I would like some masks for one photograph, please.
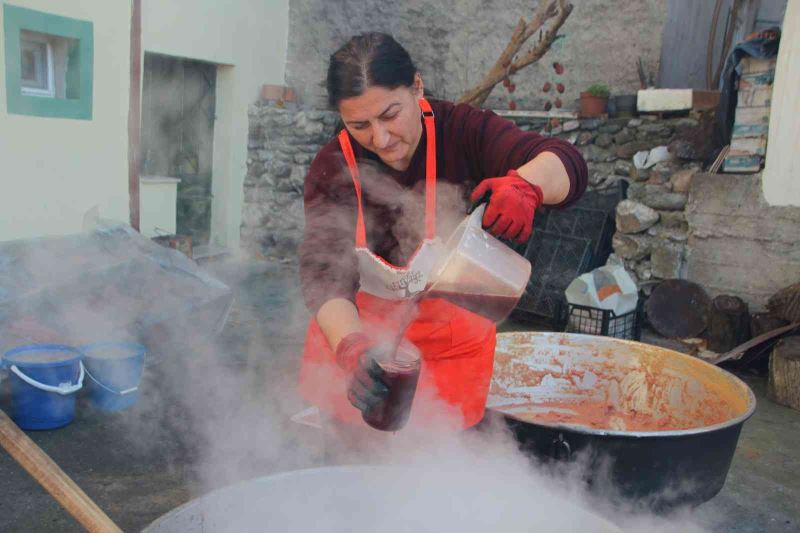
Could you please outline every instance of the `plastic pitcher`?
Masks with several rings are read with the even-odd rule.
[[[486,205],[481,205],[460,224],[447,242],[442,260],[434,270],[428,296],[443,298],[495,322],[503,321],[516,306],[527,286],[531,273],[531,263],[508,246],[482,229],[482,220]]]

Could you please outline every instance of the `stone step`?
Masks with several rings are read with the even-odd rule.
[[[194,260],[199,263],[205,261],[216,260],[224,258],[230,255],[230,251],[226,247],[214,244],[197,245],[193,247],[192,254]]]

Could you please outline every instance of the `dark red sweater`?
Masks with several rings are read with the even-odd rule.
[[[437,234],[445,239],[465,215],[469,193],[484,178],[506,175],[508,170],[520,167],[545,150],[558,155],[567,169],[571,184],[567,198],[556,207],[566,207],[578,200],[586,188],[588,171],[581,154],[568,142],[521,130],[513,123],[489,111],[447,102],[432,101],[436,126],[437,158]],[[305,180],[304,197],[305,221],[304,239],[300,247],[300,279],[308,308],[314,314],[323,303],[333,298],[354,299],[359,286],[359,276],[354,251],[357,208],[354,187],[337,139],[333,138],[321,149],[312,163]],[[362,148],[355,140],[351,139],[361,175],[364,214],[369,249],[395,265],[403,265],[419,245],[424,234],[424,206],[426,135],[423,127],[423,135],[407,170],[399,172],[383,164],[377,155]]]

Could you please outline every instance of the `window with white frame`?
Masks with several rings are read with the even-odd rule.
[[[11,5],[4,0],[0,8],[2,12],[0,38],[2,44],[0,53],[4,58],[6,111],[11,114],[68,119],[91,120],[93,104],[94,31],[92,22]]]
[[[72,98],[76,97],[67,92],[67,76],[70,66],[70,52],[75,40],[53,35],[23,30],[20,34],[20,90],[23,95],[56,98]]]
[[[20,37],[21,69],[21,93],[28,95],[50,97],[55,97],[54,78],[53,48],[44,34],[22,31]]]

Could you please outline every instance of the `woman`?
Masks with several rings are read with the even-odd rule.
[[[542,205],[565,207],[576,201],[586,188],[587,168],[579,152],[568,142],[525,132],[489,111],[423,99],[423,81],[407,52],[392,37],[377,32],[356,36],[331,56],[327,79],[329,102],[339,112],[345,128],[317,154],[306,177],[304,194],[306,225],[300,253],[301,284],[312,318],[308,330],[300,379],[301,394],[338,427],[369,432],[360,415],[385,400],[387,389],[376,364],[385,348],[381,340],[393,335],[406,299],[424,288],[446,232],[436,224],[448,215],[442,192],[457,187],[473,202],[489,195],[482,225],[495,236],[523,244],[530,238],[535,210]],[[421,300],[417,315],[405,335],[405,341],[419,350],[423,363],[410,423],[433,418],[431,403],[418,398],[435,399],[465,429],[482,419],[492,371],[496,325],[448,301],[433,298]],[[462,219],[467,198],[458,209]]]

